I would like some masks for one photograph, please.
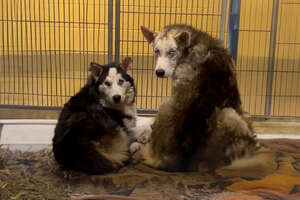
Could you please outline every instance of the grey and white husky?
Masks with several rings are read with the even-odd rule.
[[[158,114],[152,127],[151,141],[136,154],[136,158],[153,167],[171,171],[186,170],[199,170],[203,168],[213,169],[219,166],[227,165],[236,159],[252,154],[257,149],[258,145],[252,130],[251,125],[246,119],[243,114],[237,83],[233,60],[228,50],[224,48],[222,42],[212,37],[206,33],[186,25],[168,25],[160,32],[155,32],[143,27],[140,28],[144,36],[153,48],[156,61],[155,73],[159,78],[171,77],[173,80],[173,94],[170,100],[160,106]]]
[[[91,72],[86,85],[65,104],[58,121],[55,131],[55,135],[53,139],[53,149],[55,160],[66,168],[85,172],[93,174],[99,174],[114,171],[123,166],[131,158],[129,153],[131,141],[136,140],[136,134],[138,130],[136,127],[135,89],[134,80],[127,72],[133,62],[130,58],[124,58],[120,65],[115,63],[104,65],[100,65],[96,63],[91,63],[89,70]],[[138,144],[133,147],[137,148]]]

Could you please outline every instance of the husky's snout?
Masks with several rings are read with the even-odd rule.
[[[164,77],[165,73],[166,72],[162,69],[157,69],[156,72],[157,77],[161,77],[160,78]]]
[[[121,99],[121,95],[114,95],[113,97],[113,101],[118,104],[119,102],[120,104]]]
[[[161,78],[165,78],[170,77],[172,76],[176,65],[176,60],[174,60],[165,55],[162,55],[158,57],[157,58],[155,70],[155,73],[157,77]]]

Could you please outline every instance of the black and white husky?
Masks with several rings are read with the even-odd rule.
[[[91,72],[86,85],[74,96],[65,104],[58,121],[55,131],[55,135],[53,139],[53,150],[55,158],[64,168],[95,174],[99,174],[114,171],[123,166],[130,159],[129,148],[130,140],[135,136],[136,122],[135,93],[135,87],[133,79],[126,73],[132,62],[130,58],[125,58],[120,65],[114,64],[100,65],[96,63],[91,63],[89,71]]]

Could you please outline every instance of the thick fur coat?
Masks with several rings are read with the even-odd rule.
[[[228,50],[224,48],[221,42],[205,33],[190,26],[182,25],[171,25],[165,27],[162,32],[156,33],[142,27],[142,32],[154,50],[158,61],[159,60],[163,50],[166,51],[167,59],[171,59],[170,64],[166,61],[158,63],[156,67],[156,74],[160,77],[168,77],[162,74],[167,74],[173,78],[173,96],[166,102],[160,106],[158,114],[152,127],[151,141],[135,157],[148,165],[157,168],[172,171],[194,171],[204,169],[214,169],[217,167],[230,164],[234,160],[252,154],[258,147],[251,125],[243,115],[240,96],[238,88],[234,66],[234,62]],[[174,43],[169,51],[166,44]]]
[[[135,94],[135,90],[133,80],[126,72],[129,60],[128,58],[121,64],[121,68],[118,64],[112,64],[101,66],[93,62],[90,67],[91,74],[86,85],[64,105],[63,109],[59,117],[55,130],[55,135],[53,139],[53,150],[56,161],[67,169],[81,171],[93,174],[100,174],[117,170],[125,164],[129,159],[129,139],[130,129],[135,127],[136,117],[135,102],[134,104]],[[111,96],[115,90],[118,95]]]

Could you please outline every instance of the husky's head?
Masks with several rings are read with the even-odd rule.
[[[183,50],[190,45],[191,33],[187,31],[181,31],[175,29],[171,31],[165,31],[157,33],[150,30],[142,26],[141,30],[144,36],[153,48],[156,59],[156,63],[155,72],[158,77],[171,77],[173,74],[177,65],[183,54]]]
[[[127,57],[122,60],[121,65],[113,63],[113,64],[102,65],[95,63],[91,63],[89,71],[91,71],[91,80],[95,86],[100,95],[100,101],[104,106],[112,108],[121,108],[125,105],[134,103],[135,97],[135,88],[133,80],[130,75],[127,74],[128,69],[132,66],[132,62],[131,58]]]

